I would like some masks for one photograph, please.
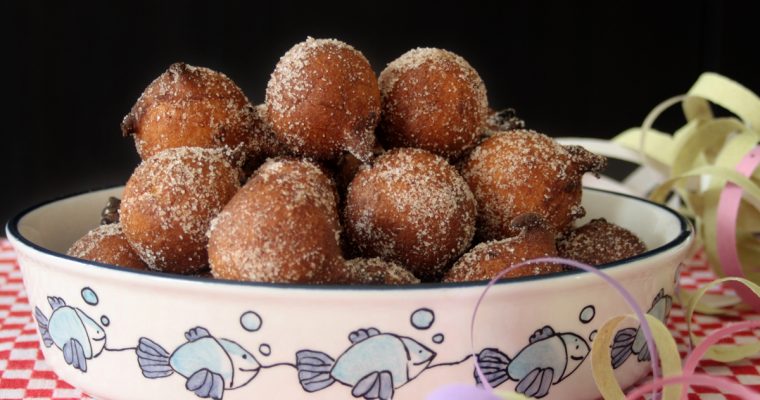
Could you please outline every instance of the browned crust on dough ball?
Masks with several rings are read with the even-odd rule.
[[[405,266],[423,281],[438,279],[446,266],[468,248],[474,235],[476,206],[473,196],[463,179],[445,159],[420,149],[401,148],[392,150],[377,158],[372,166],[362,167],[349,186],[345,210],[346,235],[364,257],[377,257],[395,261]]]
[[[379,82],[382,95],[383,112],[379,132],[382,141],[390,147],[415,147],[424,149],[447,158],[456,158],[474,145],[485,129],[487,116],[489,112],[485,86],[477,72],[461,57],[448,51],[434,48],[420,48],[411,50],[389,64],[380,75]]]
[[[341,255],[339,244],[340,228],[338,220],[336,196],[332,181],[317,165],[307,161],[291,159],[269,159],[263,164],[229,203],[214,221],[209,233],[209,258],[213,275],[218,278],[247,281],[303,283],[337,283],[346,281],[345,263]]]
[[[113,223],[99,226],[90,231],[81,238],[75,242],[67,252],[69,256],[122,267],[140,270],[148,270],[147,266],[133,250],[123,233],[120,223]]]
[[[153,269],[166,272],[185,274],[194,272],[207,265],[206,235],[210,222],[239,188],[239,172],[229,164],[223,151],[216,149],[207,149],[195,147],[181,147],[163,151],[141,163],[130,178],[125,188],[120,210],[123,230],[131,245],[145,262]]]
[[[224,74],[202,67],[196,67],[181,63],[175,63],[148,86],[123,120],[121,126],[124,135],[133,135],[139,156],[144,160],[166,149],[180,147],[200,147],[209,148],[226,147],[243,151],[251,139],[255,122],[252,105],[238,86]]]
[[[386,285],[394,285],[417,284],[421,281],[405,268],[393,262],[383,260],[379,258],[358,258],[346,261],[350,278],[348,283],[357,284]]]
[[[478,237],[482,240],[497,240],[515,235],[517,231],[510,227],[511,220],[521,214],[536,213],[546,220],[553,231],[562,232],[570,228],[572,222],[586,213],[581,205],[583,173],[597,172],[604,168],[606,161],[604,157],[593,154],[578,146],[562,146],[548,136],[532,131],[517,130],[494,135],[478,145],[461,165],[462,175],[472,190],[478,202]]]
[[[250,176],[267,158],[271,158],[290,155],[289,151],[285,145],[278,141],[267,116],[266,108],[266,104],[261,104],[254,107],[253,118],[254,116],[253,130],[254,134],[251,135],[245,161],[242,168],[246,178]]]
[[[370,159],[375,141],[374,133],[380,114],[380,94],[375,74],[366,58],[354,48],[338,40],[309,38],[290,49],[280,60],[271,76],[266,92],[267,112],[277,138],[296,154],[321,160],[336,159],[345,150],[365,161]]]
[[[542,219],[534,214],[527,214],[514,221],[513,228],[519,230],[519,235],[502,240],[480,243],[460,258],[444,277],[444,282],[461,282],[493,279],[499,272],[508,267],[535,258],[557,256],[554,232],[544,223]],[[565,270],[561,265],[551,264],[531,264],[512,270],[505,274],[504,278],[513,278],[554,273]]]
[[[592,265],[599,265],[609,263],[638,255],[646,251],[646,245],[632,232],[615,224],[608,222],[603,218],[592,220],[586,224],[573,230],[565,237],[559,240],[557,244],[560,256]]]

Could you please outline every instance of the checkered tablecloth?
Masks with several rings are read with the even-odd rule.
[[[0,239],[0,399],[90,399],[79,390],[60,380],[44,361],[38,342],[38,336],[25,293],[15,254],[7,241]],[[697,371],[717,376],[728,377],[760,392],[760,355],[739,362],[727,364],[711,361],[703,361]],[[682,270],[681,283],[684,288],[692,288],[716,278],[708,268],[704,255],[700,253],[686,262]],[[694,327],[698,334],[705,334],[729,322],[749,319],[760,320],[760,314],[746,312],[737,317],[723,318],[696,315]],[[687,329],[683,310],[674,304],[668,324],[681,350],[681,355],[685,357],[687,338]],[[738,399],[734,396],[718,394],[710,388],[691,388],[689,400],[711,400]],[[744,343],[760,340],[757,333],[745,332],[730,339],[725,343]]]

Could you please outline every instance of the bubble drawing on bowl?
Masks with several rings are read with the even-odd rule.
[[[271,354],[271,346],[265,343],[259,346],[259,352],[264,356],[270,356]]]
[[[187,341],[170,353],[161,346],[147,337],[140,337],[136,351],[138,362],[144,377],[151,379],[165,378],[175,373],[187,379],[185,387],[201,398],[221,399],[225,390],[236,389],[246,385],[257,376],[262,367],[253,355],[233,340],[213,337],[206,328],[198,326],[184,333]]]
[[[598,332],[598,330],[594,329],[589,335],[589,341],[593,341],[595,338]]]
[[[437,333],[432,337],[432,341],[437,344],[440,344],[444,342],[445,338],[443,334],[441,333]]]
[[[110,319],[106,315],[102,315],[100,319],[101,324],[105,327],[109,326],[110,324]]]
[[[423,330],[429,329],[433,324],[435,320],[435,314],[431,309],[427,308],[420,308],[412,313],[410,320],[411,323],[416,329]]]
[[[593,305],[589,305],[585,307],[584,307],[581,312],[579,316],[579,320],[583,323],[586,324],[592,321],[595,316],[595,308]]]
[[[634,328],[625,328],[620,330],[615,334],[611,350],[612,366],[614,370],[623,365],[632,354],[637,356],[638,362],[645,362],[650,360],[651,356],[648,350],[643,332],[638,327]],[[673,300],[671,296],[664,293],[664,289],[660,289],[647,313],[665,323],[672,307]]]
[[[94,290],[88,287],[86,287],[81,290],[81,295],[83,300],[89,305],[96,306],[99,302],[99,300],[97,295]]]
[[[256,312],[252,311],[247,311],[241,315],[240,320],[241,326],[247,331],[252,332],[256,332],[261,328],[262,324],[262,320],[260,316]]]
[[[48,318],[39,307],[35,307],[34,313],[40,335],[45,346],[49,348],[54,345],[62,350],[65,362],[82,372],[87,372],[87,361],[96,357],[102,353],[106,344],[106,334],[104,329],[94,320],[80,309],[67,305],[65,301],[59,297],[48,296],[47,299],[52,312]],[[86,302],[85,290],[81,291]],[[84,288],[91,290],[87,293],[95,294],[90,288]]]
[[[351,393],[354,397],[363,397],[367,399],[391,399],[395,391],[417,377],[428,367],[436,356],[435,352],[412,338],[389,333],[381,333],[377,328],[358,329],[349,335],[350,346],[335,359],[322,352],[307,350],[302,350],[296,353],[296,366],[301,386],[306,392],[315,392],[326,388],[337,382],[352,388]]]
[[[551,326],[545,326],[535,331],[529,339],[529,344],[522,348],[512,359],[499,349],[491,348],[486,348],[477,355],[477,361],[483,372],[484,376],[492,387],[496,387],[509,380],[516,381],[517,385],[515,391],[528,397],[542,398],[549,393],[551,386],[556,385],[574,373],[589,355],[591,349],[587,341],[575,333],[557,333]],[[480,384],[480,378],[475,374],[476,383]]]

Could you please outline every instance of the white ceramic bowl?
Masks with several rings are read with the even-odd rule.
[[[468,324],[477,298],[485,288],[483,282],[392,287],[354,286],[347,287],[246,283],[203,279],[127,270],[64,256],[69,245],[99,223],[99,213],[108,196],[120,196],[120,187],[66,197],[24,211],[8,223],[7,234],[18,255],[29,299],[34,309],[45,358],[60,377],[99,399],[195,399],[199,396],[230,399],[350,399],[356,397],[406,399],[422,399],[437,387],[449,383],[474,383]],[[490,291],[478,315],[475,346],[494,385],[506,389],[518,387],[537,397],[552,399],[591,399],[598,396],[591,374],[588,352],[596,330],[609,317],[631,312],[620,296],[593,274],[571,272],[545,277],[520,279],[499,283]],[[604,271],[624,283],[643,308],[664,319],[669,311],[678,267],[691,247],[693,235],[689,222],[670,209],[633,197],[586,188],[583,202],[590,218],[604,217],[637,233],[652,250],[633,258],[603,266]],[[622,329],[612,349],[619,381],[627,387],[650,370],[641,336],[633,322],[627,330]]]

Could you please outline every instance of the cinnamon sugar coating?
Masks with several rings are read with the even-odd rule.
[[[340,227],[338,219],[336,194],[331,180],[320,167],[309,161],[293,159],[269,159],[261,166],[212,223],[209,233],[209,259],[213,275],[218,278],[247,281],[305,283],[341,283],[347,280],[346,268],[339,246]]]
[[[180,147],[195,147],[214,148],[225,147],[243,152],[249,149],[249,142],[253,141],[255,118],[252,105],[238,86],[224,74],[202,67],[197,67],[181,63],[174,63],[149,85],[123,120],[120,126],[124,135],[132,135],[139,155],[144,160],[166,149]]]
[[[379,80],[383,110],[379,133],[382,142],[390,147],[412,147],[421,148],[450,159],[456,158],[473,146],[486,127],[486,119],[489,111],[485,86],[477,72],[461,57],[448,51],[434,48],[417,48],[409,51],[390,63],[380,75]]]
[[[366,58],[360,52],[343,42],[332,39],[318,39],[308,38],[303,42],[296,44],[280,59],[268,83],[266,93],[267,115],[278,140],[284,144],[295,154],[321,160],[334,160],[346,150],[365,162],[370,159],[375,141],[374,133],[380,114],[380,94],[375,74]]]
[[[425,281],[438,279],[446,266],[469,248],[475,229],[476,205],[473,196],[463,179],[445,159],[420,149],[401,148],[391,150],[378,157],[372,166],[363,166],[355,176],[348,189],[344,218],[347,235],[351,244],[365,257],[378,257],[405,265],[419,278]]]
[[[69,256],[132,269],[143,270],[148,270],[147,266],[134,251],[128,242],[121,228],[121,224],[119,222],[99,226],[90,231],[81,238],[75,242],[67,252]]]
[[[536,258],[557,256],[554,233],[539,216],[532,214],[526,214],[514,220],[512,228],[520,232],[515,236],[501,240],[480,243],[460,258],[446,274],[444,280],[446,282],[461,282],[479,280],[489,280],[493,278],[501,271],[506,268],[524,261]],[[564,271],[563,266],[554,264],[531,264],[512,270],[506,274],[503,278],[512,278],[547,274]]]
[[[578,146],[562,146],[547,136],[529,130],[515,130],[494,135],[479,144],[460,165],[462,174],[478,201],[478,237],[482,240],[499,240],[519,233],[509,225],[514,217],[528,213],[536,213],[546,220],[551,229],[559,233],[567,230],[572,222],[586,213],[581,205],[582,187],[581,181],[584,173],[601,171],[607,163],[604,157],[591,153]]]
[[[565,237],[559,240],[557,244],[560,256],[572,259],[592,265],[600,265],[632,257],[646,251],[646,245],[632,232],[615,224],[608,222],[603,218],[592,220],[586,224],[573,230]]]
[[[393,262],[383,260],[379,258],[357,258],[346,261],[350,278],[349,283],[356,284],[391,285],[418,284],[421,281],[405,268]]]
[[[222,150],[193,147],[181,147],[165,150],[142,162],[133,173],[125,187],[120,209],[123,230],[131,245],[151,269],[172,273],[189,274],[199,270],[208,264],[206,246],[208,241],[206,235],[210,222],[239,188],[239,171],[228,162],[226,153]]]

